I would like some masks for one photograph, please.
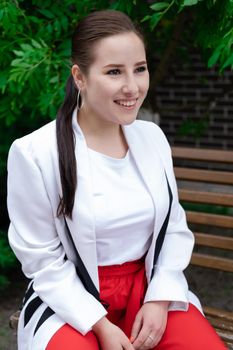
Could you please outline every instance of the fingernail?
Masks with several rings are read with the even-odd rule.
[[[132,335],[129,340],[130,340],[131,344],[132,342],[133,344],[134,338]]]

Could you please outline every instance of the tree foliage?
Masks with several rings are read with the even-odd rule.
[[[1,231],[0,232],[0,290],[8,284],[8,280],[6,276],[10,268],[14,267],[16,263],[16,259],[11,250],[8,244],[6,239],[6,235]]]
[[[99,1],[93,0],[66,0],[54,2],[50,0],[33,0],[29,2],[25,0],[2,0],[0,7],[0,26],[2,31],[0,63],[1,67],[0,88],[2,99],[0,107],[0,116],[7,126],[14,125],[18,119],[26,118],[29,123],[38,119],[43,123],[42,118],[54,118],[58,106],[62,100],[64,92],[64,84],[70,70],[70,38],[75,24],[84,16],[95,9],[112,8],[126,12],[137,22],[142,25],[147,37],[155,44],[148,49],[152,53],[155,46],[159,52],[156,42],[160,43],[160,50],[166,51],[166,47],[179,20],[185,14],[191,24],[184,29],[187,33],[182,33],[178,39],[186,37],[196,45],[202,47],[208,59],[208,66],[211,67],[218,63],[221,72],[228,67],[233,67],[233,0],[172,0],[164,2],[157,1],[151,2],[143,0],[123,0],[113,1],[103,0]],[[161,52],[161,61],[163,58],[163,52]]]

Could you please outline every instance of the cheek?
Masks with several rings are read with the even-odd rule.
[[[145,78],[143,82],[142,83],[142,88],[145,92],[146,94],[149,88],[149,73]]]
[[[98,84],[91,84],[93,85],[89,85],[89,86],[86,93],[86,99],[89,105],[93,107],[94,106],[98,107],[97,106],[103,101],[104,97],[104,93],[102,88],[100,88]]]
[[[122,86],[122,84],[121,79],[106,79],[102,85],[102,90],[104,91],[104,95],[107,96],[112,97],[121,90]]]
[[[106,103],[106,99],[109,98],[113,99],[114,96],[119,89],[119,83],[115,82],[109,81],[109,79],[104,79],[97,82],[92,87],[92,96],[99,99],[100,100],[105,100]]]
[[[144,83],[142,87],[141,92],[143,96],[143,99],[145,99],[147,95],[149,87],[149,83]]]

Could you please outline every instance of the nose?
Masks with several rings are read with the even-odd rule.
[[[134,95],[138,93],[138,85],[136,80],[134,76],[132,75],[128,75],[130,76],[127,76],[122,87],[123,94]]]

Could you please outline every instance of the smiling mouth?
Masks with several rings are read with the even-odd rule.
[[[119,105],[123,107],[129,108],[133,108],[136,104],[138,99],[133,99],[135,100],[115,100],[114,102]]]

